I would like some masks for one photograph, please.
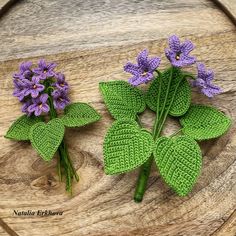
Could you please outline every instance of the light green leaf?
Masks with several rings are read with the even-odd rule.
[[[190,136],[196,140],[205,140],[209,139],[216,138],[224,134],[229,128],[231,124],[231,120],[221,112],[216,109],[216,108],[203,105],[191,105],[190,109],[188,111],[180,120],[180,122],[183,127],[182,132],[185,134]]]
[[[170,68],[162,73],[162,78],[158,77],[154,79],[145,95],[145,100],[148,107],[152,110],[156,112],[157,104],[157,98],[159,90],[160,83],[160,79],[162,79],[161,87],[160,104],[160,108],[162,108],[166,94],[169,78],[170,80]],[[178,88],[172,105],[170,109],[169,114],[173,116],[180,116],[186,113],[190,105],[191,99],[191,89],[189,84],[187,80],[183,79]],[[169,94],[167,102],[166,107],[168,107],[170,103],[174,93],[177,84],[182,77],[182,73],[180,69],[176,68],[173,68],[173,76]]]
[[[137,88],[133,87],[128,83],[125,81],[112,81],[110,82],[103,82],[99,83],[99,87],[102,93],[104,100],[105,103],[112,116],[116,119],[128,118],[135,119],[137,114],[143,112],[145,109],[145,103],[143,95],[141,91]]]
[[[89,105],[85,103],[81,103],[77,102],[79,103],[74,103],[67,106],[66,107],[64,111],[64,115],[61,118],[62,121],[65,126],[70,127],[78,127],[82,126],[98,121],[101,117],[96,111],[96,110]]]
[[[120,173],[127,172],[141,165],[148,160],[152,153],[154,142],[152,137],[150,133],[140,128],[136,121],[129,120],[120,120],[114,122],[111,128],[109,129],[104,141],[103,151],[104,155],[105,169],[105,173],[111,175]]]
[[[36,124],[31,127],[29,135],[30,139],[32,145],[42,158],[46,161],[50,161],[53,157],[59,146],[63,138],[64,134],[64,126],[62,122],[59,118],[55,118],[55,119],[50,120],[47,124],[43,122],[40,122]]]
[[[202,162],[201,151],[196,141],[188,136],[178,136],[173,138],[163,137],[157,139],[156,146],[154,150],[154,156],[156,163],[161,175],[167,184],[180,196],[184,196],[188,194],[191,190],[196,181],[196,180],[199,175],[201,167]]]
[[[27,115],[23,115],[17,119],[11,126],[7,132],[5,136],[5,138],[7,138],[17,140],[29,140],[29,133],[31,126],[32,126],[37,123],[42,121],[42,117],[34,117],[36,116],[28,117]]]

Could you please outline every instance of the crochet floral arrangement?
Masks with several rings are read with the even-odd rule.
[[[180,196],[185,196],[191,191],[200,173],[202,162],[202,157],[200,148],[197,141],[207,140],[221,136],[228,130],[231,124],[231,120],[221,112],[211,106],[191,104],[191,86],[196,87],[205,95],[210,98],[222,92],[220,88],[212,83],[214,78],[214,74],[212,70],[207,70],[202,62],[197,64],[197,76],[183,70],[183,67],[191,65],[196,63],[196,58],[189,54],[195,48],[191,41],[187,40],[181,43],[178,37],[174,35],[169,38],[169,49],[164,50],[166,55],[172,66],[161,72],[157,69],[161,61],[159,57],[149,58],[147,49],[140,52],[137,58],[137,65],[129,62],[124,66],[124,71],[131,73],[132,75],[128,82],[120,81],[101,82],[99,86],[106,105],[109,111],[116,121],[112,124],[107,133],[104,142],[103,148],[105,168],[105,173],[109,175],[117,174],[127,172],[141,166],[134,197],[135,202],[142,201],[149,176],[152,163],[154,159],[161,176],[165,182]],[[141,127],[138,115],[144,111],[146,106],[156,113],[156,117],[152,133]],[[179,118],[181,129],[169,137],[161,137],[161,133],[168,116]],[[138,85],[150,82],[152,82],[146,92],[137,88]]]
[[[61,182],[63,174],[66,176],[66,190],[72,194],[72,183],[73,177],[77,182],[79,178],[70,159],[66,144],[64,139],[65,127],[79,127],[98,121],[101,117],[92,107],[85,103],[71,103],[68,96],[69,86],[65,79],[64,74],[55,72],[54,70],[56,66],[55,62],[46,64],[45,60],[40,60],[37,67],[32,69],[32,62],[24,62],[20,65],[19,72],[13,75],[14,90],[13,95],[18,98],[22,104],[22,112],[26,114],[18,118],[10,127],[5,137],[11,139],[24,141],[29,140],[34,148],[45,161],[49,161],[53,158],[55,153],[58,151],[58,175]],[[64,114],[58,115],[58,110],[64,111]]]

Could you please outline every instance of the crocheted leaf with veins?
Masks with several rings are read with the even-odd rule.
[[[163,137],[157,139],[156,146],[154,150],[154,158],[161,175],[167,184],[180,196],[184,196],[188,194],[192,189],[193,185],[195,184],[196,180],[200,173],[201,165],[202,161],[201,152],[200,148],[195,140],[187,136],[178,136],[173,138]]]
[[[128,118],[135,119],[137,113],[142,113],[145,109],[145,103],[142,92],[137,88],[133,87],[128,83],[125,81],[112,81],[108,82],[101,82],[99,83],[99,87],[102,93],[104,100],[105,103],[113,117],[116,119]]]
[[[152,153],[154,142],[151,134],[147,131],[140,128],[136,121],[130,120],[120,120],[114,122],[106,135],[104,142],[103,148],[105,168],[105,173],[111,175],[120,173],[127,172],[141,165],[148,160]]]
[[[17,119],[11,126],[7,132],[5,136],[5,138],[7,138],[17,140],[29,140],[29,134],[31,126],[32,126],[37,123],[42,121],[42,117],[34,117],[36,116],[28,117],[27,115],[23,115]]]
[[[187,80],[185,78],[180,84],[178,88],[172,105],[170,109],[169,114],[173,116],[180,116],[186,113],[190,105],[191,99],[191,89],[189,84]],[[158,76],[158,77],[154,79],[145,95],[145,100],[148,107],[152,110],[156,112],[157,104],[157,98],[159,90],[160,82],[160,76]],[[173,68],[173,76],[167,102],[166,107],[168,107],[173,96],[176,86],[178,82],[181,78],[182,74],[181,70],[177,68]],[[160,98],[160,107],[161,109],[164,102],[165,97],[169,79],[170,79],[170,68],[162,73],[161,93]]]
[[[79,103],[73,103],[65,107],[64,114],[61,118],[62,121],[65,126],[70,127],[78,127],[82,126],[98,121],[101,117],[94,108],[89,105],[85,103],[81,103],[77,102]]]
[[[53,157],[59,146],[64,136],[64,126],[62,122],[59,118],[55,118],[55,119],[50,120],[47,124],[43,122],[40,122],[36,124],[31,127],[29,135],[30,139],[32,145],[42,158],[46,161],[50,161]]]
[[[180,122],[183,127],[182,132],[188,135],[197,140],[205,140],[215,138],[220,136],[224,134],[229,128],[231,124],[231,120],[221,112],[216,109],[216,108],[203,105],[191,105],[189,110],[188,111],[180,120]]]

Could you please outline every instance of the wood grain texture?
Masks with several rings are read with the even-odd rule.
[[[98,82],[121,79],[126,80],[129,76],[122,71],[122,65],[128,60],[134,60],[137,52],[144,48],[149,48],[151,55],[162,55],[162,69],[168,64],[163,51],[167,44],[165,38],[175,32],[183,38],[188,38],[195,42],[196,46],[194,53],[199,59],[215,70],[217,84],[223,88],[224,93],[211,100],[193,91],[193,102],[215,105],[235,121],[236,115],[235,65],[236,57],[236,36],[235,27],[219,9],[209,1],[199,1],[195,0],[163,2],[149,1],[123,1],[99,1],[92,6],[92,2],[72,1],[68,5],[63,1],[24,1],[17,5],[1,19],[0,30],[1,43],[0,48],[0,89],[0,127],[0,218],[20,236],[36,235],[73,235],[78,236],[97,235],[156,235],[161,236],[192,235],[235,235],[236,183],[236,127],[235,123],[227,134],[218,139],[205,142],[201,144],[204,156],[202,173],[191,194],[183,198],[178,197],[165,185],[154,166],[149,182],[148,189],[143,202],[139,204],[132,201],[138,170],[117,176],[106,176],[103,171],[102,143],[106,132],[113,121],[108,113],[98,89]],[[12,73],[17,70],[18,64],[26,57],[35,63],[42,56],[59,64],[58,69],[64,72],[72,88],[71,95],[72,101],[90,102],[103,116],[102,120],[86,128],[68,129],[66,135],[70,154],[80,178],[80,182],[74,185],[74,197],[65,195],[64,184],[58,182],[56,171],[56,162],[44,163],[27,142],[16,142],[2,138],[9,126],[21,113],[18,101],[11,95],[13,88],[11,77]],[[18,217],[13,215],[13,209],[18,210],[61,210],[65,213],[61,216],[35,217]],[[141,118],[144,126],[151,130],[155,115],[150,111],[146,111]],[[178,121],[169,119],[163,135],[170,134],[179,127]],[[31,9],[28,17],[23,15]],[[61,11],[59,5],[63,6],[63,15]]]
[[[1,16],[11,7],[13,3],[17,1],[18,0],[0,0],[0,16]]]
[[[212,0],[218,5],[219,5],[220,8],[225,12],[235,25],[236,25],[236,1],[234,0]]]

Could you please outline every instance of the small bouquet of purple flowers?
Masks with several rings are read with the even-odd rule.
[[[200,173],[202,162],[201,151],[197,141],[207,140],[221,136],[230,128],[231,120],[225,114],[219,111],[214,107],[191,103],[191,86],[196,87],[205,95],[210,98],[222,92],[222,91],[217,85],[213,84],[214,74],[212,70],[207,70],[203,63],[197,63],[197,76],[182,69],[196,63],[196,57],[189,55],[194,48],[193,43],[186,39],[182,44],[178,37],[174,35],[169,38],[169,49],[165,50],[166,57],[170,61],[171,66],[163,71],[158,70],[161,61],[159,57],[148,58],[148,52],[146,49],[140,52],[137,58],[137,65],[129,62],[124,66],[124,70],[132,75],[128,82],[120,81],[100,82],[100,88],[106,105],[111,114],[116,120],[109,129],[105,138],[103,148],[105,167],[105,173],[110,175],[128,172],[140,166],[140,171],[134,196],[134,200],[138,202],[142,201],[144,195],[152,164],[154,160],[162,178],[179,196],[185,196],[191,191]],[[153,111],[156,115],[152,133],[143,128],[138,115],[144,111],[146,106]],[[161,137],[162,130],[168,116],[179,119],[181,128],[169,137]],[[145,84],[152,81],[147,90],[143,91],[137,88],[138,85]]]
[[[13,140],[30,141],[33,147],[45,161],[50,161],[58,150],[58,171],[59,179],[62,180],[63,173],[66,178],[66,190],[72,193],[72,179],[79,180],[79,178],[73,165],[70,159],[66,144],[64,138],[65,127],[79,127],[98,121],[101,117],[92,107],[85,103],[70,103],[70,100],[68,96],[69,86],[65,79],[64,74],[55,72],[56,63],[47,63],[43,59],[39,61],[37,68],[32,68],[32,62],[23,62],[19,68],[19,72],[13,75],[14,90],[13,94],[22,104],[22,112],[25,113],[14,122],[9,129],[5,137]],[[64,113],[58,111],[64,111]]]

